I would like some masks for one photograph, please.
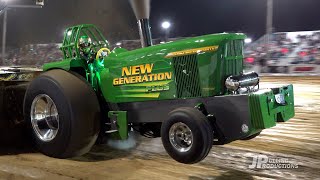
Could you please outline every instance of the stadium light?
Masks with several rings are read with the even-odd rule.
[[[40,6],[44,6],[44,0],[36,0],[36,5]]]
[[[165,29],[169,29],[171,27],[171,23],[167,21],[163,21],[165,22],[162,22],[162,28]]]
[[[7,20],[8,16],[7,11],[11,9],[24,8],[42,8],[44,5],[44,1],[46,0],[37,0],[35,1],[36,5],[25,5],[13,4],[7,3],[13,0],[0,0],[0,2],[3,2],[4,4],[4,8],[0,10],[0,17],[3,13],[3,22],[2,39],[2,61],[0,64],[4,65],[5,63],[6,45],[7,27]]]
[[[171,28],[171,23],[168,21],[164,21],[164,23],[163,21],[161,25],[162,27],[165,31],[165,41],[168,41],[169,32],[170,26]]]
[[[267,0],[267,6],[266,23],[266,44],[269,44],[270,40],[270,35],[272,34],[273,28],[273,1],[275,0]],[[266,46],[267,58],[268,59],[270,58],[269,47],[270,46]]]
[[[72,35],[72,31],[68,31],[67,34],[67,36],[71,36]]]
[[[247,44],[248,44],[252,42],[252,39],[251,38],[247,38],[243,41]]]
[[[121,46],[122,44],[123,43],[120,42],[116,43],[116,46]]]

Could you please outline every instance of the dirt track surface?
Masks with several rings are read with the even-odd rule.
[[[262,83],[262,87],[269,87],[271,81],[273,85],[293,83],[295,91],[296,116],[288,122],[280,124],[273,128],[263,131],[259,137],[249,141],[237,141],[227,145],[221,146],[214,146],[206,159],[200,163],[193,165],[186,165],[178,163],[171,159],[165,152],[160,139],[149,139],[143,138],[139,140],[135,149],[124,151],[114,150],[105,146],[95,146],[90,153],[81,157],[63,160],[51,158],[35,152],[28,146],[26,142],[16,144],[9,146],[2,146],[0,149],[0,179],[114,179],[187,179],[191,180],[214,179],[313,179],[320,178],[320,82],[320,78],[316,77],[309,78],[301,77],[292,77],[288,78],[282,77],[272,78],[263,78]],[[298,164],[298,169],[252,169],[248,168],[251,163],[254,155],[264,154],[269,157],[280,158],[286,158],[293,164]]]

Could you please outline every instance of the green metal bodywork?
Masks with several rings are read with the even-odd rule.
[[[277,122],[287,122],[290,118],[294,117],[295,112],[294,107],[294,93],[292,84],[278,88],[264,89],[254,93],[249,94],[249,108],[250,112],[251,126],[249,134],[251,135],[268,128],[275,126]],[[277,103],[275,97],[276,94],[284,94],[286,104],[282,105]]]
[[[246,36],[242,34],[229,34],[225,33],[201,36],[167,43],[130,51],[120,48],[113,50],[110,55],[106,57],[101,61],[97,61],[88,65],[81,59],[77,45],[77,41],[80,36],[82,31],[93,31],[100,32],[92,25],[82,25],[67,29],[61,50],[64,52],[64,60],[56,62],[45,64],[43,68],[45,71],[56,68],[61,68],[67,70],[74,68],[81,67],[85,69],[89,76],[87,77],[95,89],[101,89],[103,95],[107,101],[112,103],[172,99],[178,98],[176,90],[173,63],[173,58],[166,58],[169,53],[188,49],[214,46],[218,46],[217,50],[213,52],[203,52],[196,54],[195,59],[196,59],[199,73],[198,80],[200,84],[200,93],[202,97],[221,95],[224,93],[224,78],[230,75],[240,74],[242,71],[242,61],[243,57],[242,52],[242,41]],[[168,72],[172,75],[171,80],[153,81],[114,86],[112,81],[116,78],[123,78],[122,73],[122,68],[126,67],[137,66],[148,64],[153,64],[152,74],[156,74]],[[228,43],[234,40],[242,40],[237,48],[238,53],[229,53]],[[97,42],[106,42],[101,34],[98,35],[103,39],[91,38]],[[103,43],[95,47],[97,52],[99,48],[108,47],[108,45]],[[232,66],[227,65],[232,62]],[[89,33],[85,33],[91,37]]]
[[[120,48],[113,49],[110,54],[102,59],[98,59],[92,63],[87,64],[81,57],[77,46],[78,40],[81,35],[88,35],[93,40],[95,52],[102,48],[109,48],[109,44],[97,28],[93,25],[81,25],[67,29],[61,50],[63,51],[64,57],[62,61],[45,64],[43,68],[44,71],[59,68],[69,71],[75,69],[83,69],[86,73],[86,77],[96,91],[101,92],[106,102],[111,103],[138,102],[160,100],[181,99],[201,97],[221,96],[229,94],[224,85],[225,79],[231,75],[240,75],[243,71],[243,41],[246,36],[242,34],[234,33],[226,33],[207,35],[180,40],[130,51]],[[268,100],[274,97],[273,90],[267,90],[269,91],[249,94],[249,105],[252,127],[247,134],[252,134],[263,129],[271,127],[280,119],[284,121],[294,116],[293,99],[287,106],[279,107]],[[293,94],[292,85],[287,90],[280,89],[280,91],[289,91]],[[200,48],[209,50],[196,50]],[[143,79],[146,75],[148,79]]]
[[[117,125],[118,131],[112,135],[115,136],[112,138],[117,139],[127,139],[128,137],[128,131],[127,112],[125,111],[109,111],[108,114],[108,118],[112,118],[110,117],[115,116],[117,120]]]

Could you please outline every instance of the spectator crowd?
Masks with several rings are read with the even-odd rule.
[[[279,33],[275,33],[270,36],[266,35],[257,41],[251,44],[247,45],[245,52],[245,64],[248,66],[254,65],[267,66],[276,66],[280,64],[320,64],[320,31],[316,31],[312,32],[299,32]]]
[[[63,56],[62,52],[59,48],[60,44],[34,44],[36,45],[30,44],[32,45],[27,45],[23,47],[14,49],[9,49],[7,54],[6,61],[6,65],[25,65],[40,66],[44,64],[44,63],[56,61],[61,60]]]

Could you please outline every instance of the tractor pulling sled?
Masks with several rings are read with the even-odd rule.
[[[8,120],[18,124],[26,124],[32,135],[32,139],[39,151],[49,156],[59,158],[69,158],[87,153],[94,144],[105,137],[122,140],[126,140],[131,129],[137,130],[143,135],[151,137],[161,137],[164,147],[169,155],[178,162],[189,164],[199,162],[207,156],[213,145],[222,145],[237,140],[246,140],[254,138],[264,129],[273,127],[278,122],[285,122],[294,116],[294,101],[293,86],[289,85],[276,88],[264,89],[259,89],[259,77],[255,72],[243,73],[243,48],[245,35],[228,33],[208,35],[190,38],[158,45],[152,45],[149,23],[148,1],[131,1],[137,17],[143,48],[131,51],[121,48],[110,49],[109,44],[98,29],[93,25],[80,25],[69,28],[65,31],[65,35],[61,49],[65,58],[61,61],[45,64],[41,70],[17,67],[5,68],[0,69],[0,109],[2,121]]]

